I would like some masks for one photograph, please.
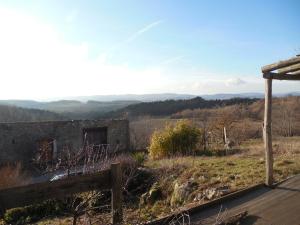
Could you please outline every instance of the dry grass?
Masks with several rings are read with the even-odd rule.
[[[154,205],[148,205],[141,209],[143,215],[143,219],[147,220],[166,215],[172,211],[170,204],[170,200],[175,182],[179,182],[181,184],[192,181],[196,186],[182,205],[185,206],[207,202],[207,200],[197,199],[197,196],[201,195],[206,189],[228,187],[230,192],[235,191],[260,183],[264,182],[265,178],[265,172],[264,161],[256,157],[242,156],[228,156],[226,157],[184,157],[147,162],[147,166],[157,170],[160,175],[158,179],[164,194],[164,199],[155,203]],[[275,158],[274,171],[275,180],[280,181],[292,175],[300,173],[300,155],[291,157],[282,155]]]
[[[299,135],[294,137],[277,137],[273,138],[273,149],[275,156],[278,155],[286,155],[291,157],[294,155],[300,154],[300,139]],[[264,156],[264,149],[263,140],[261,139],[252,139],[243,142],[240,147],[242,149],[243,155],[254,156]]]
[[[234,191],[259,183],[264,182],[264,176],[265,172],[264,163],[259,157],[243,156],[229,156],[225,157],[181,157],[169,159],[165,159],[154,161],[146,161],[145,166],[150,168],[157,172],[157,179],[163,192],[163,198],[152,204],[145,205],[141,207],[131,205],[124,209],[125,224],[137,224],[167,215],[176,209],[170,206],[170,201],[175,181],[180,183],[184,183],[192,180],[196,185],[194,189],[189,195],[185,202],[180,206],[187,207],[208,201],[196,199],[197,196],[207,189],[214,187],[216,188],[225,186]],[[276,181],[279,181],[291,175],[300,173],[300,155],[295,155],[292,157],[284,155],[277,155],[275,158],[274,172]],[[43,225],[49,224],[60,225],[65,225],[70,224],[71,218],[57,218],[42,221],[36,224]],[[106,218],[106,225],[110,218],[110,214],[101,214],[100,217]],[[180,210],[180,207],[175,210]]]
[[[201,189],[215,185],[229,185],[234,190],[239,189],[258,183],[263,182],[265,173],[264,162],[261,158],[254,157],[228,156],[226,157],[184,157],[148,162],[147,166],[157,170],[160,175],[159,179],[162,180],[167,179],[175,181],[176,180],[182,183],[192,179],[198,183],[199,183],[199,188]],[[275,180],[279,181],[290,175],[296,174],[300,172],[300,155],[291,157],[282,155],[283,156],[276,156],[274,165],[275,173]]]
[[[154,171],[157,176],[157,180],[164,196],[153,204],[144,205],[139,208],[138,203],[135,205],[126,205],[124,210],[125,224],[138,224],[142,222],[151,220],[168,214],[174,210],[183,207],[187,207],[206,202],[208,199],[200,199],[196,197],[202,194],[206,189],[226,187],[232,192],[259,183],[264,182],[265,178],[264,152],[262,140],[250,140],[243,143],[241,147],[242,150],[240,154],[222,157],[180,157],[157,160],[148,160],[143,165]],[[280,181],[292,175],[300,173],[300,137],[293,137],[289,138],[275,138],[274,143],[274,156],[275,160],[274,165],[274,175],[276,181]],[[182,184],[192,180],[194,187],[184,202],[178,207],[172,209],[170,202],[175,182]],[[70,218],[58,218],[44,220],[36,224],[44,225],[48,224],[61,225],[65,225],[70,224]],[[96,216],[106,219],[106,225],[110,219],[110,214],[100,214]]]
[[[174,183],[177,182],[181,184],[191,181],[195,184],[195,187],[186,200],[181,206],[185,206],[202,203],[208,201],[196,198],[207,189],[227,187],[231,192],[245,188],[265,181],[265,168],[263,144],[261,140],[251,140],[243,144],[241,154],[223,157],[181,157],[151,161],[147,161],[145,165],[153,170],[157,171],[158,176],[158,180],[165,198],[152,205],[145,206],[145,208],[141,209],[144,219],[149,219],[162,216],[167,214],[172,210],[170,206],[170,197],[173,191]],[[280,181],[292,175],[300,173],[300,137],[292,137],[290,138],[275,138],[274,143],[274,175],[275,181]]]

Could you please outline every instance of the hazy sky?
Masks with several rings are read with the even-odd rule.
[[[260,70],[261,66],[294,56],[300,52],[300,1],[296,0],[267,1],[209,0],[205,1],[195,0],[130,0],[74,1],[44,0],[8,1],[0,0],[0,74],[1,78],[0,99],[16,98],[21,99],[39,99],[63,96],[71,96],[105,94],[136,94],[169,92],[199,94],[250,92],[262,92],[264,86]],[[275,92],[299,91],[300,83],[275,81]]]

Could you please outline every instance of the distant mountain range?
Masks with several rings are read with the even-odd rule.
[[[114,95],[101,95],[87,96],[67,97],[62,99],[73,100],[75,100],[84,102],[89,101],[98,101],[102,102],[119,101],[137,101],[144,102],[161,101],[173,99],[172,100],[186,99],[190,99],[196,97],[196,95],[185,94],[167,93],[162,93],[160,94],[134,94]]]
[[[206,100],[225,100],[235,98],[264,98],[264,93],[248,93],[226,94],[203,95],[199,96],[186,94],[164,93],[162,94],[149,94],[137,95],[133,94],[123,95],[105,95],[85,96],[73,97],[66,100],[50,101],[17,100],[0,100],[0,105],[6,105],[32,109],[37,109],[55,112],[72,119],[81,119],[83,118],[88,119],[98,117],[99,115],[118,110],[126,107],[132,105],[144,102],[153,102],[171,100],[188,100],[200,97]],[[290,95],[296,96],[300,96],[300,92],[291,92],[293,93],[277,94],[273,95],[277,97],[282,97]]]
[[[263,98],[265,93],[252,92],[247,93],[222,93],[206,95],[202,95],[180,94],[172,93],[150,94],[140,94],[142,95],[135,94],[113,95],[102,95],[84,96],[70,97],[60,98],[67,100],[72,100],[84,102],[91,101],[107,102],[116,101],[128,101],[151,102],[155,101],[174,100],[182,100],[191,99],[197,97],[201,97],[207,100],[225,99],[236,98]],[[274,96],[277,97],[282,97],[290,95],[296,96],[300,96],[300,92],[292,92],[290,93],[280,93],[282,94],[275,93]]]
[[[205,95],[201,95],[201,97],[207,100],[214,100],[219,99],[221,100],[235,98],[264,98],[264,93],[261,93],[251,92],[249,93],[245,93],[227,94],[223,93],[225,94],[219,93],[221,94]],[[288,93],[277,93],[273,94],[274,97],[278,97],[295,96],[300,96],[300,92],[292,92]]]

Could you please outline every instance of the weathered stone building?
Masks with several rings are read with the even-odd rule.
[[[31,162],[43,145],[48,145],[47,155],[43,156],[47,158],[55,158],[63,149],[68,148],[74,151],[79,151],[87,141],[90,144],[101,145],[99,144],[109,145],[109,151],[127,151],[129,147],[129,125],[127,120],[76,120],[74,121],[62,121],[40,122],[1,123],[0,124],[0,164],[19,161],[26,165]]]

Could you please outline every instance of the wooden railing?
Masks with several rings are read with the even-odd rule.
[[[0,207],[2,210],[29,205],[40,202],[44,200],[55,198],[56,199],[64,198],[73,194],[94,190],[98,190],[111,189],[112,195],[112,223],[113,225],[122,223],[122,175],[121,166],[118,162],[111,165],[111,168],[103,171],[92,174],[70,177],[65,179],[48,182],[39,183],[23,186],[0,190]]]

